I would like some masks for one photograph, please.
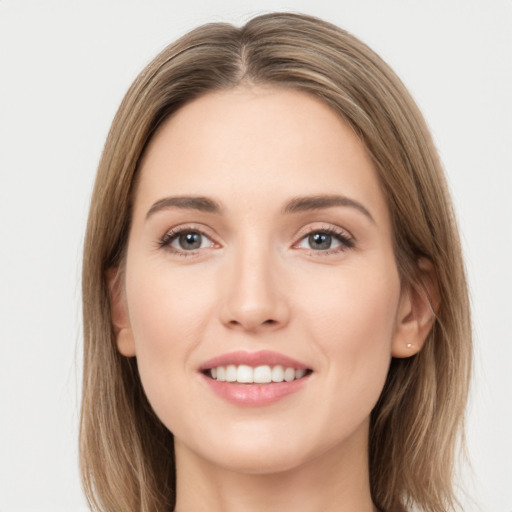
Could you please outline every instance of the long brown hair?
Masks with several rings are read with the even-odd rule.
[[[112,325],[107,274],[110,269],[122,267],[130,225],[132,198],[139,162],[149,140],[164,120],[183,105],[210,91],[232,88],[245,82],[302,90],[324,101],[351,126],[371,154],[388,202],[393,225],[395,255],[402,282],[421,287],[418,265],[419,258],[431,260],[437,276],[440,301],[436,322],[422,350],[416,356],[392,361],[385,387],[371,417],[369,448],[371,489],[374,502],[382,511],[395,512],[414,505],[428,512],[452,511],[456,502],[452,483],[457,441],[462,430],[471,364],[471,331],[467,288],[458,233],[441,164],[423,117],[400,80],[372,50],[344,30],[313,17],[287,13],[274,13],[254,18],[241,28],[221,23],[205,25],[184,36],[161,52],[140,74],[127,93],[115,117],[100,162],[91,204],[84,250],[83,276],[84,362],[80,441],[81,470],[85,491],[93,510],[159,512],[173,510],[175,482],[172,435],[155,416],[142,390],[135,361],[118,354]]]

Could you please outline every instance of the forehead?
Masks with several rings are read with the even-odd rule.
[[[253,198],[255,204],[306,194],[344,194],[357,200],[369,202],[372,209],[382,209],[385,216],[387,208],[372,161],[365,147],[352,130],[330,107],[307,93],[281,88],[243,86],[230,90],[210,93],[199,98],[179,110],[162,125],[150,142],[142,161],[136,203],[149,203],[167,195],[193,195],[210,196],[223,201],[234,202],[241,197],[247,207]]]

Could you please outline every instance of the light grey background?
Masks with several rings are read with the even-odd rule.
[[[252,1],[221,0],[176,2],[160,0],[0,0],[0,499],[0,512],[86,511],[80,488],[77,465],[77,431],[80,379],[80,256],[89,198],[98,160],[111,120],[126,89],[144,65],[168,43],[196,25],[210,21],[244,22],[249,16],[272,10],[293,10],[323,17],[355,33],[384,57],[404,80],[425,114],[445,164],[461,226],[473,301],[476,345],[475,378],[470,403],[468,440],[474,473],[464,466],[462,481],[473,500],[460,493],[465,511],[512,512],[512,269],[512,4],[511,0],[449,1],[374,0]]]

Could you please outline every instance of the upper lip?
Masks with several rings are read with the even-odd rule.
[[[254,352],[250,352],[239,350],[220,355],[205,362],[200,366],[200,371],[202,371],[221,366],[234,365],[246,365],[254,367],[266,365],[271,366],[275,366],[280,365],[284,367],[289,367],[297,369],[311,369],[308,366],[290,357],[284,355],[277,352],[265,350]]]

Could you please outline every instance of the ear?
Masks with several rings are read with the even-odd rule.
[[[418,353],[423,346],[434,324],[440,301],[437,277],[435,270],[431,261],[426,258],[420,258],[417,263],[417,278],[414,284],[407,285],[403,290],[398,311],[396,328],[392,348],[392,356],[398,358],[409,357]]]
[[[135,350],[135,345],[130,322],[129,317],[125,294],[123,292],[120,276],[120,272],[118,268],[112,268],[107,271],[107,278],[110,298],[112,321],[116,338],[116,344],[119,352],[123,355],[128,357],[132,357],[136,355]]]

